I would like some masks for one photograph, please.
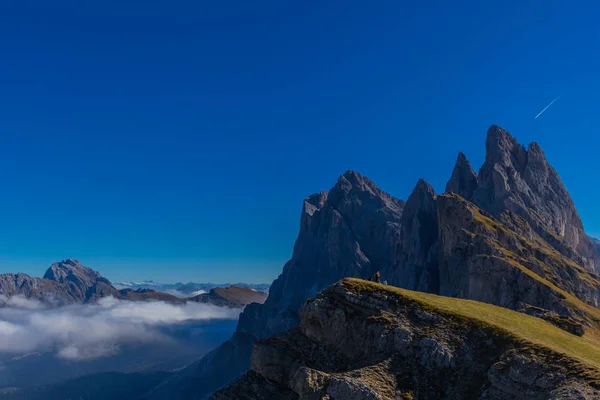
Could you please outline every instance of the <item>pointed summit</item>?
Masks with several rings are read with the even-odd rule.
[[[598,255],[584,232],[583,225],[572,200],[557,172],[549,164],[540,146],[535,142],[530,145],[528,150],[506,131],[494,124],[488,131],[486,146],[486,160],[480,171],[478,178],[478,186],[473,195],[473,201],[481,208],[499,217],[505,211],[513,212],[527,222],[536,233],[563,254],[568,254],[565,244],[577,253],[582,259],[576,260],[591,270],[597,269]]]
[[[408,206],[409,202],[418,203],[423,203],[430,199],[435,200],[437,195],[435,191],[431,185],[423,179],[419,179],[413,191],[409,197],[407,201],[406,206]]]
[[[500,164],[506,166],[512,166],[518,171],[522,171],[527,161],[527,153],[523,145],[519,144],[517,140],[508,132],[499,126],[493,125],[488,130],[486,144],[486,163],[491,164],[489,165]]]
[[[400,285],[411,290],[416,290],[428,292],[437,292],[439,288],[439,272],[437,254],[438,225],[437,220],[437,207],[436,203],[437,195],[434,189],[424,180],[420,179],[408,199],[405,206],[401,224],[400,257],[400,264],[398,268],[394,268],[385,274],[390,275],[392,284]]]
[[[445,191],[449,193],[451,192],[455,193],[468,200],[472,200],[473,193],[477,187],[478,183],[477,175],[465,155],[460,151],[451,177],[447,183]]]

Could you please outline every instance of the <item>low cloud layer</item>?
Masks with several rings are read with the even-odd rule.
[[[201,294],[208,293],[204,290],[198,290],[191,293],[185,293],[175,289],[170,289],[168,290],[164,290],[164,292],[180,298],[188,298],[196,296]]]
[[[108,356],[118,353],[119,345],[131,343],[145,343],[171,340],[160,329],[166,326],[194,321],[218,319],[235,319],[239,316],[240,310],[219,307],[191,302],[179,305],[175,305],[162,302],[135,302],[118,300],[111,297],[101,299],[97,304],[69,306],[46,310],[40,303],[19,296],[8,298],[0,294],[0,353],[20,354],[36,351],[53,351],[59,357],[72,360],[82,360]]]

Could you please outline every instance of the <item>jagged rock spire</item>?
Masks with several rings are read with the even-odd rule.
[[[476,189],[478,185],[478,178],[470,163],[464,154],[460,151],[451,177],[447,183],[445,191],[449,193],[452,192],[457,194],[466,199],[471,200],[473,196],[473,193]]]
[[[583,225],[572,199],[556,171],[551,167],[539,145],[533,142],[527,150],[505,130],[493,124],[488,131],[486,146],[486,160],[480,171],[478,178],[478,186],[473,195],[473,201],[481,208],[495,215],[499,215],[506,211],[511,211],[528,222],[535,232],[564,254],[563,242],[584,258],[585,267],[595,271],[599,256],[584,233]]]
[[[436,201],[437,195],[434,189],[424,180],[420,179],[408,199],[403,211],[399,257],[400,263],[394,270],[385,273],[394,277],[390,283],[413,290],[438,293],[439,287],[439,271],[437,255],[437,248],[438,230]]]

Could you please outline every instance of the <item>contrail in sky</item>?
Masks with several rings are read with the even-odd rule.
[[[555,102],[562,96],[562,94],[558,96],[553,100],[544,108],[536,115],[534,119],[536,119],[541,115]]]

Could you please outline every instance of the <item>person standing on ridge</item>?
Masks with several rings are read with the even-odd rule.
[[[381,283],[380,278],[380,272],[378,271],[376,271],[373,277],[373,281],[379,283]]]

